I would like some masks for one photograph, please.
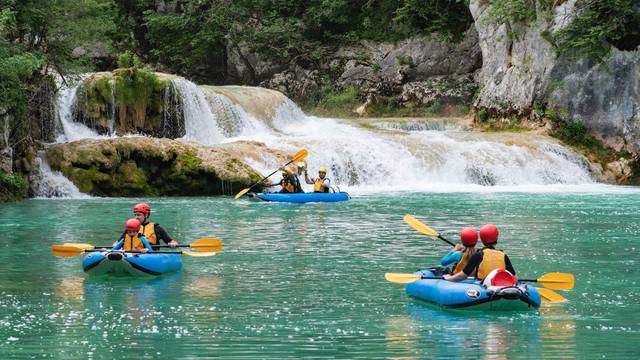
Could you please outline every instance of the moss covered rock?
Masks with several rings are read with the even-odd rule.
[[[258,161],[267,153],[278,162],[286,158],[284,153],[267,149],[264,144],[253,142],[239,142],[209,147],[167,139],[158,139],[142,137],[130,137],[101,140],[88,139],[62,144],[51,145],[46,151],[52,169],[60,171],[76,185],[81,191],[92,195],[105,196],[152,196],[175,195],[231,195],[260,180],[262,176],[246,163],[244,159],[254,159]]]
[[[120,135],[135,133],[158,137],[177,138],[185,135],[184,118],[178,93],[169,75],[151,72],[141,68],[126,68],[108,72],[96,73],[85,79],[77,91],[77,104],[74,109],[75,120],[84,124],[102,134],[116,134]]]

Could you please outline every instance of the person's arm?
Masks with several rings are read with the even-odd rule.
[[[464,269],[456,274],[452,275],[444,275],[445,280],[457,282],[466,279],[469,275],[473,274],[474,271],[478,266],[482,260],[482,251],[472,255]]]
[[[112,250],[118,250],[122,248],[124,244],[124,238],[121,238],[120,240],[116,242],[117,243],[113,246]]]
[[[462,253],[461,251],[457,251],[451,250],[449,253],[444,256],[441,260],[441,264],[442,266],[446,266],[450,264],[459,262],[460,261],[462,257]]]
[[[148,251],[153,251],[153,249],[151,245],[150,245],[143,234],[142,236],[141,234],[140,239],[143,244],[145,248],[145,249],[142,250],[144,253],[146,249]]]
[[[301,182],[297,176],[294,177],[296,191],[300,193],[304,193],[304,190],[302,189]]]
[[[171,239],[170,235],[166,232],[167,231],[158,224],[155,224],[155,229],[156,237],[172,247],[178,246],[178,242],[172,238]]]
[[[444,279],[449,281],[456,282],[463,280],[467,278],[467,275],[463,272],[465,271],[461,271],[456,274],[452,275],[444,275],[443,277]]]
[[[516,274],[515,269],[514,269],[510,260],[506,254],[505,255],[505,266],[506,270],[513,274],[515,276]]]
[[[307,172],[305,170],[305,182],[308,184],[313,184],[315,183],[315,179],[309,177]]]
[[[323,182],[323,187],[327,189],[327,192],[329,192],[331,188],[330,185],[330,181],[329,179],[325,179]]]

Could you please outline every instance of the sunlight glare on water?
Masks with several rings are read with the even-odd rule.
[[[32,200],[13,204],[0,204],[0,230],[3,235],[0,269],[0,358],[245,358],[404,358],[601,358],[640,357],[636,344],[640,331],[640,289],[637,265],[640,200],[636,193],[476,193],[454,192],[356,196],[346,203],[296,205],[260,203],[247,199],[235,201],[228,197],[200,198]],[[408,212],[454,241],[461,227],[491,222],[501,227],[500,247],[506,250],[520,276],[534,278],[548,272],[574,272],[577,288],[561,294],[571,302],[526,313],[485,313],[444,310],[408,299],[401,285],[385,282],[384,272],[409,272],[436,264],[448,249],[447,244],[412,231],[401,219]],[[184,258],[184,271],[155,279],[93,278],[82,273],[81,258],[52,257],[48,246],[68,242],[84,242],[110,245],[120,233],[123,222],[131,216],[131,206],[142,199],[151,202],[154,219],[182,243],[206,236],[222,237],[225,251],[211,258]]]

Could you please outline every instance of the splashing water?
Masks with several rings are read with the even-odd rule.
[[[36,161],[37,170],[32,174],[34,195],[37,198],[88,198],[89,196],[80,192],[76,186],[60,172],[52,170],[43,151],[39,151]]]
[[[537,187],[549,189],[559,185],[562,190],[571,185],[594,185],[588,164],[583,158],[545,137],[528,134],[486,134],[465,132],[441,119],[433,124],[384,122],[365,126],[349,120],[322,118],[305,115],[297,105],[280,93],[258,88],[198,86],[190,81],[177,77],[172,80],[179,95],[180,109],[184,117],[186,135],[181,139],[211,145],[243,140],[264,142],[268,147],[292,153],[302,148],[309,148],[308,168],[313,177],[318,166],[331,168],[329,176],[333,182],[357,192],[384,191],[476,191],[480,189],[527,191]],[[74,88],[62,92],[58,104],[64,134],[59,137],[60,142],[100,136],[83,125],[74,123],[71,114],[76,100]],[[265,174],[274,170],[273,156],[265,155],[264,161],[246,160],[249,164]]]

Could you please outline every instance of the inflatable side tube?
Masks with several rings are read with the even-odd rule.
[[[255,194],[255,197],[263,201],[280,202],[296,203],[319,202],[337,202],[349,200],[349,195],[345,192],[341,192],[337,193],[259,193]]]

